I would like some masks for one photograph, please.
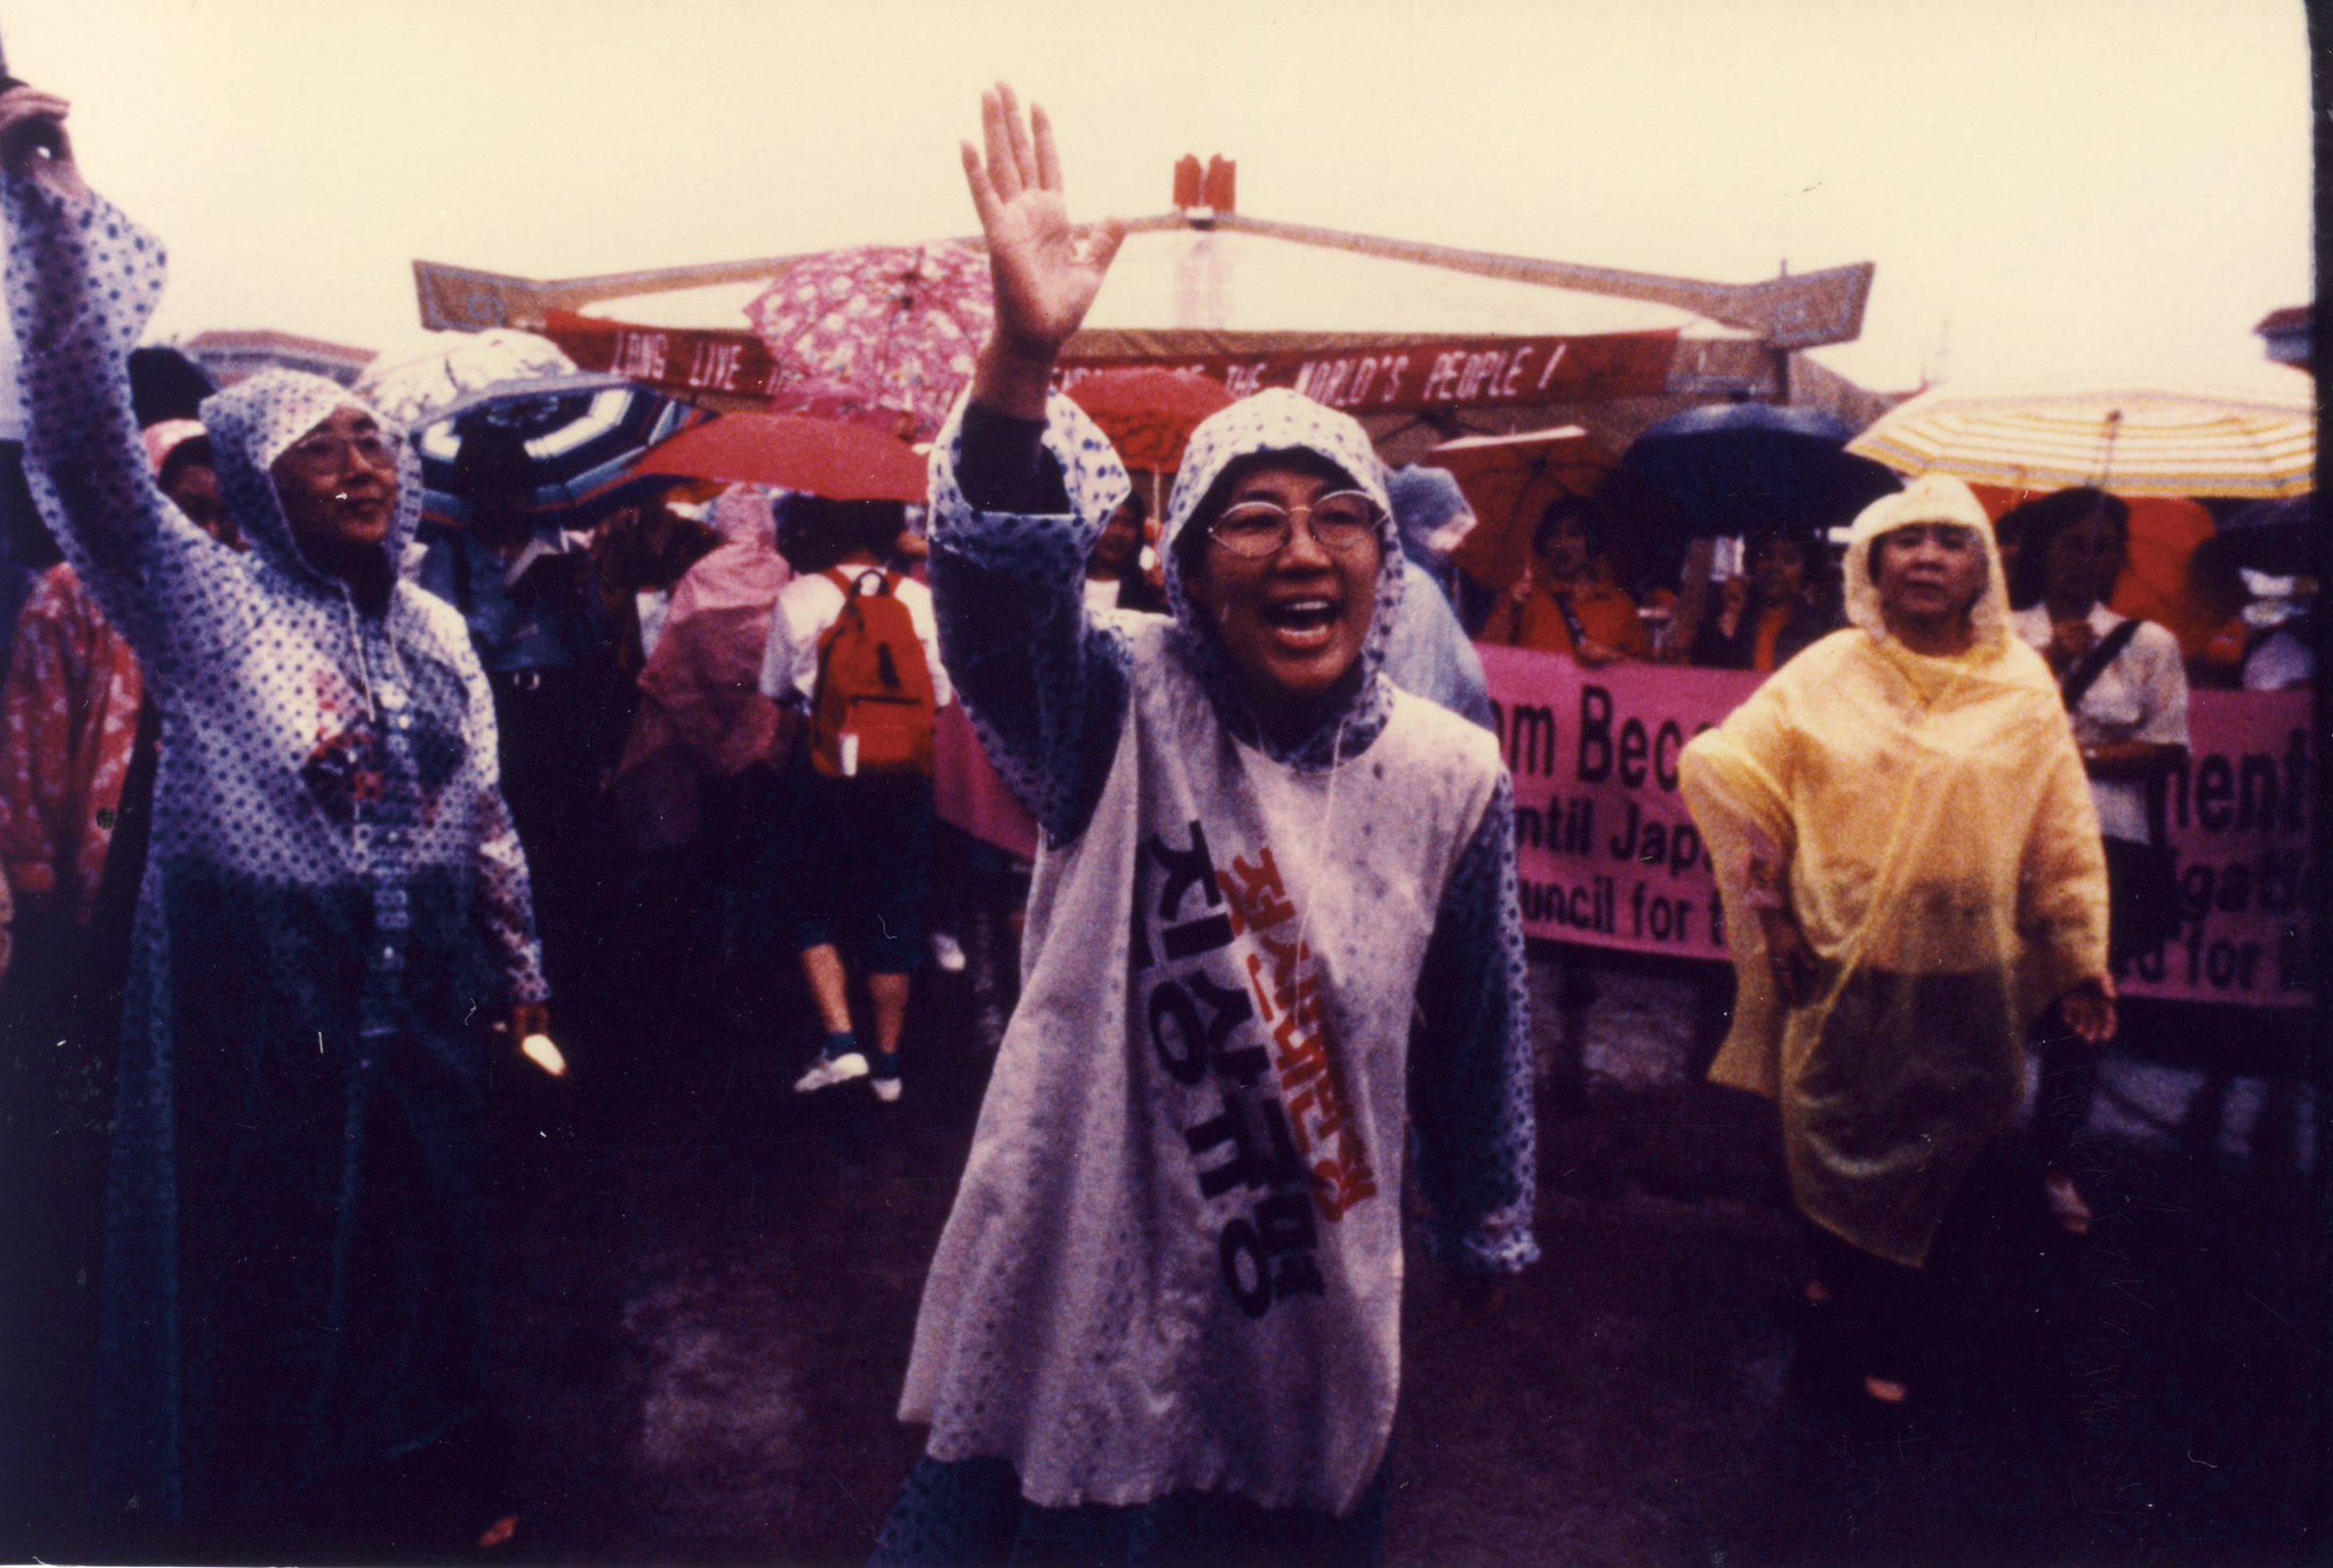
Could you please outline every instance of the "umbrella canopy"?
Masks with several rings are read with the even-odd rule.
[[[535,334],[508,328],[495,328],[478,332],[443,331],[422,333],[410,342],[380,352],[360,374],[351,389],[381,414],[410,430],[429,421],[458,401],[498,383],[575,373],[577,366],[555,344]]]
[[[1939,472],[2014,489],[2047,490],[2087,484],[2133,496],[2220,496],[2268,500],[2305,493],[2313,487],[2314,422],[2312,383],[2302,373],[2263,366],[2259,372],[2222,381],[2132,380],[2128,382],[1995,385],[1946,383],[1921,393],[1875,421],[1848,449],[1908,473]]]
[[[1699,537],[1757,536],[1787,529],[1812,530],[1848,521],[1866,505],[1900,486],[1886,466],[1844,451],[1853,431],[1819,410],[1746,402],[1692,409],[1658,422],[1636,439],[1622,458],[1622,469],[1668,501],[1686,533]]]
[[[1106,431],[1126,466],[1161,473],[1178,470],[1190,434],[1200,421],[1236,401],[1220,381],[1192,371],[1148,367],[1089,372],[1069,382],[1067,394]]]
[[[940,242],[921,245],[859,247],[809,257],[790,265],[745,311],[771,358],[771,405],[780,411],[857,416],[894,416],[901,434],[926,439],[935,434],[954,399],[971,378],[976,349],[994,321],[993,299],[987,256],[967,244]]]
[[[489,428],[511,431],[521,439],[529,462],[527,509],[531,514],[569,518],[607,510],[631,498],[639,489],[636,466],[645,452],[712,416],[618,376],[571,374],[498,382],[466,395],[436,412],[413,436],[422,464],[423,516],[454,525],[468,520],[471,507],[456,473],[464,444]]]
[[[1568,425],[1500,436],[1471,436],[1446,441],[1430,449],[1425,461],[1452,472],[1478,521],[1451,557],[1475,582],[1503,590],[1519,576],[1529,558],[1532,531],[1547,504],[1560,494],[1596,491],[1615,465],[1613,454],[1577,425]]]
[[[789,415],[739,414],[724,416],[677,434],[642,459],[635,471],[767,485],[840,501],[894,501],[920,503],[926,494],[926,462],[902,442],[879,431],[849,423]]]

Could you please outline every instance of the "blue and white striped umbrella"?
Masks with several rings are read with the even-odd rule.
[[[637,461],[651,448],[712,416],[707,412],[616,375],[577,373],[498,382],[467,395],[438,411],[412,434],[422,464],[423,516],[458,527],[470,519],[472,505],[461,489],[456,467],[465,442],[490,426],[518,433],[531,462],[529,514],[574,526],[670,483],[669,477],[634,475]]]

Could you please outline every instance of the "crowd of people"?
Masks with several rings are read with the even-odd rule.
[[[1739,978],[1717,1080],[1773,1097],[1818,1300],[1854,1325],[1870,1399],[1900,1403],[1916,1385],[1922,1262],[1970,1160],[2017,1112],[2028,1041],[2048,1040],[2047,1111],[2069,1140],[2116,1015],[2113,965],[2141,944],[2162,828],[2147,786],[2183,755],[2188,678],[2175,638],[2106,609],[2129,526],[2112,496],[2067,491],[1994,522],[1957,480],[1923,479],[1864,510],[1837,551],[1825,518],[1759,534],[1687,621],[1607,499],[1565,494],[1535,519],[1524,577],[1492,604],[1463,593],[1451,553],[1472,518],[1447,472],[1384,467],[1358,422],[1289,391],[1259,392],[1201,423],[1156,518],[1100,429],[1050,384],[1123,233],[1071,228],[1051,128],[999,90],[963,164],[995,271],[998,324],[934,453],[928,509],[737,488],[655,497],[564,532],[529,514],[523,446],[486,426],[462,447],[462,525],[423,524],[418,457],[400,430],[328,379],[266,370],[141,430],[122,368],[163,282],[161,246],[80,180],[56,97],[21,86],[0,97],[0,140],[30,492],[62,554],[17,620],[7,677],[0,844],[17,948],[0,999],[18,1038],[71,1041],[40,1092],[105,1163],[104,1213],[49,1238],[98,1280],[93,1501],[109,1529],[297,1533],[332,1494],[420,1452],[456,1453],[472,1539],[507,1540],[487,1431],[487,1102],[493,1072],[581,1066],[648,1026],[630,965],[692,984],[688,954],[728,942],[795,956],[806,1002],[795,1089],[901,1103],[912,976],[995,921],[986,894],[1018,869],[935,820],[937,715],[956,701],[1038,830],[1014,1006],[919,1317],[900,1413],[930,1436],[874,1550],[879,1562],[1375,1560],[1389,1495],[1407,1194],[1469,1311],[1534,1259],[1535,1077],[1508,779],[1475,640],[1578,660],[1687,662],[1772,677],[1684,756],[1684,788],[1718,867]],[[2063,1159],[2046,1200],[2068,1231],[2090,1218]]]

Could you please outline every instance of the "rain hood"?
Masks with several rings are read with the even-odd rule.
[[[1383,727],[1389,704],[1387,689],[1378,677],[1403,593],[1403,559],[1379,464],[1365,430],[1356,419],[1283,388],[1254,395],[1207,418],[1194,430],[1172,492],[1162,533],[1169,608],[1190,643],[1196,666],[1221,716],[1243,738],[1298,768],[1323,767],[1363,751]],[[1372,621],[1360,653],[1361,679],[1346,705],[1323,713],[1315,729],[1289,749],[1272,746],[1261,735],[1245,701],[1244,687],[1217,631],[1197,612],[1184,580],[1183,536],[1206,499],[1232,465],[1243,459],[1278,453],[1305,453],[1332,464],[1379,508],[1381,558]]]
[[[288,573],[337,591],[337,582],[319,570],[299,550],[271,474],[272,466],[289,447],[342,406],[372,414],[397,451],[397,505],[384,546],[389,562],[400,561],[417,528],[423,493],[419,460],[400,427],[352,392],[323,376],[271,368],[204,400],[199,413],[211,436],[222,497],[257,556]]]

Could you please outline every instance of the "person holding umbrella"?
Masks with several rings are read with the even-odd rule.
[[[926,1285],[900,1414],[930,1426],[926,1451],[876,1544],[876,1562],[1118,1561],[1369,1562],[1381,1551],[1399,1343],[1406,1139],[1414,1125],[1434,1245],[1474,1298],[1535,1256],[1530,1057],[1508,779],[1491,735],[1387,683],[1378,671],[1404,584],[1377,459],[1357,421],[1286,390],[1266,391],[1213,416],[1194,431],[1161,536],[1173,617],[1103,626],[1079,605],[1086,549],[1130,484],[1107,438],[1049,383],[1057,357],[1092,303],[1123,229],[1108,224],[1082,245],[1069,227],[1052,128],[1002,89],[983,98],[986,157],[966,145],[963,161],[997,276],[998,318],[969,393],[934,445],[931,568],[944,657],[989,752],[1043,828],[1027,931],[1026,985],[995,1065],[967,1169]]]
[[[161,718],[159,772],[119,1052],[98,1364],[95,1494],[106,1529],[141,1527],[232,1555],[364,1527],[356,1498],[437,1458],[427,1495],[399,1499],[407,1550],[425,1549],[420,1509],[439,1509],[448,1540],[476,1539],[491,1510],[479,1444],[487,1358],[486,1024],[506,1018],[515,1040],[542,1034],[548,1019],[523,858],[497,785],[491,697],[460,617],[396,572],[421,506],[417,459],[398,433],[329,379],[279,370],[255,375],[201,405],[223,494],[249,551],[241,556],[194,528],[153,484],[120,358],[158,302],[164,271],[160,245],[83,183],[64,132],[65,100],[21,85],[0,96],[0,187],[11,240],[6,288],[22,350],[28,476],[41,511],[81,580],[135,653]]]
[[[1854,524],[1846,562],[1848,627],[1806,650],[1681,754],[1681,786],[1718,875],[1738,980],[1735,1024],[1711,1077],[1779,1101],[1788,1180],[1816,1263],[1808,1298],[1835,1304],[1861,1339],[1866,1395],[1888,1404],[1907,1398],[1929,1293],[1923,1266],[1966,1172],[2023,1101],[2023,1044],[2033,1020],[2053,1003],[2073,1032],[2101,1043],[2115,1029],[2114,990],[2108,963],[2106,875],[2089,790],[2048,668],[2015,635],[1986,515],[1964,483],[1932,475],[1869,506]]]
[[[2094,487],[2075,487],[2018,506],[2000,519],[2000,532],[2018,538],[2021,548],[2010,583],[2016,634],[2043,656],[2059,682],[2087,774],[2104,843],[2111,903],[2110,957],[2117,971],[2170,936],[2181,901],[2159,810],[2151,800],[2151,787],[2186,761],[2188,684],[2178,639],[2165,627],[2122,616],[2105,607],[2124,564],[2130,518],[2128,504]],[[2077,1032],[2045,1023],[2041,1037],[2042,1082],[2035,1122],[2045,1163],[2044,1194],[2053,1218],[2070,1234],[2086,1234],[2094,1217],[2068,1167],[2096,1087],[2100,1052]]]
[[[1822,541],[1811,531],[1782,531],[1760,535],[1747,546],[1748,576],[1727,578],[1717,615],[1704,622],[1692,648],[1693,664],[1769,673],[1839,625],[1835,593]]]
[[[1597,497],[1565,493],[1548,504],[1533,534],[1533,563],[1479,632],[1480,641],[1561,654],[1592,667],[1623,661],[1651,660],[1655,652],[1635,600],[1621,584],[1613,562],[1619,531],[1612,514]]]

